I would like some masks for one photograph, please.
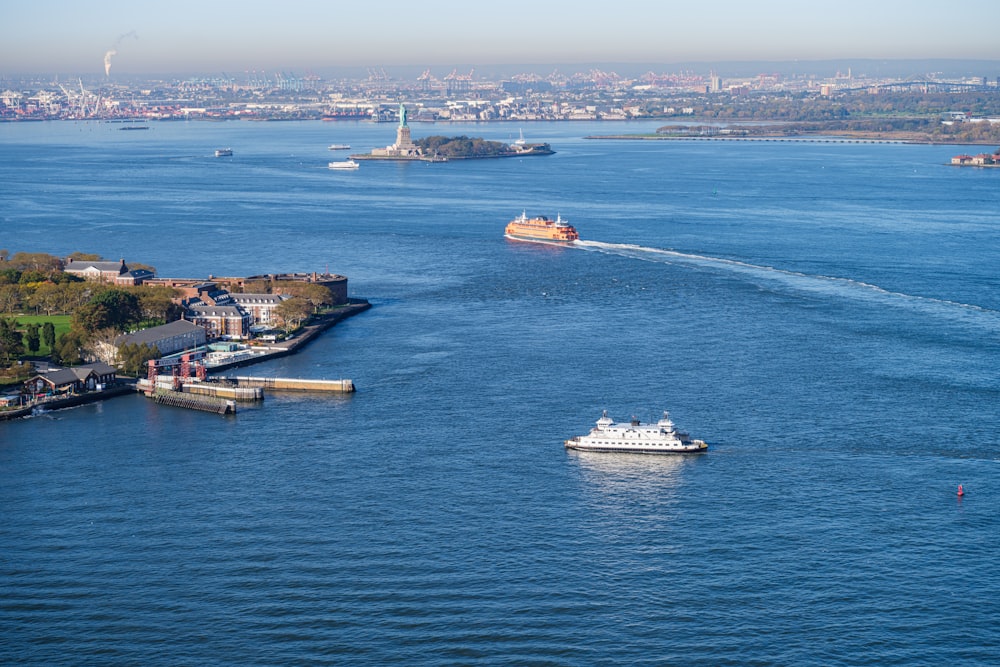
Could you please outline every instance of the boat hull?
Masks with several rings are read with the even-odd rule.
[[[537,237],[507,233],[506,232],[505,237],[511,240],[527,242],[562,245],[573,245],[576,240],[565,240]]]
[[[695,454],[707,451],[707,443],[697,442],[690,445],[670,446],[632,446],[624,444],[620,445],[597,445],[585,443],[572,439],[564,442],[566,449],[589,452],[612,453],[628,453],[650,455]]]

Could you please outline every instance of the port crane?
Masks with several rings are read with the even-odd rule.
[[[94,96],[86,90],[82,83],[82,79],[79,79],[80,92],[76,93],[71,91],[61,84],[57,84],[66,97],[71,108],[76,108],[77,118],[88,118],[88,110],[87,103],[88,97]],[[95,112],[99,102],[99,97],[94,106]]]
[[[460,75],[456,68],[448,75],[444,79],[448,84],[448,93],[467,91],[471,89],[471,83],[474,72],[474,68],[466,75]]]
[[[204,381],[207,376],[203,351],[193,353],[186,353],[178,357],[173,357],[166,359],[152,359],[147,362],[147,379],[149,383],[148,392],[152,393],[156,388],[159,375],[170,375],[172,379],[172,388],[177,392],[192,376],[192,371],[199,380]]]

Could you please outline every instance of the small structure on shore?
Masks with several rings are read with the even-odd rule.
[[[91,364],[55,370],[35,375],[24,382],[24,393],[34,398],[61,397],[88,391],[99,391],[116,383],[117,373],[116,369],[104,363],[99,362]]]
[[[1000,148],[995,153],[991,154],[985,153],[981,153],[974,156],[965,154],[957,155],[951,158],[950,164],[956,166],[1000,167]]]

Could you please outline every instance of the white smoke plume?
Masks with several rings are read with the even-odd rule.
[[[125,39],[130,37],[138,39],[137,33],[134,30],[119,36],[116,40],[112,48],[107,51],[104,56],[104,67],[106,76],[110,77],[111,61],[112,57],[118,54],[117,48],[122,42]]]
[[[117,51],[115,49],[111,49],[105,53],[104,60],[104,64],[106,76],[110,76],[111,60],[112,56],[117,55]]]

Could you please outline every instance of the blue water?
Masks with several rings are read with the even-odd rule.
[[[0,124],[0,248],[61,254],[80,250],[152,265],[165,277],[329,270],[349,275],[352,295],[369,298],[375,308],[338,326],[298,355],[250,369],[254,374],[353,379],[360,390],[347,398],[276,393],[232,418],[161,407],[135,395],[0,426],[0,662],[11,664],[285,665],[310,664],[991,665],[1000,662],[1000,416],[1000,277],[999,171],[947,167],[959,147],[853,144],[593,141],[586,134],[651,131],[655,124],[536,124],[523,127],[527,139],[553,143],[552,157],[441,164],[364,163],[357,172],[330,172],[328,144],[345,141],[361,152],[393,142],[393,125],[342,123],[161,123],[144,132],[120,132],[108,123]],[[562,439],[586,432],[605,408],[613,417],[651,419],[663,409],[711,450],[693,459],[566,453]],[[523,210],[569,218],[586,242],[573,250],[505,241],[502,226]],[[519,125],[412,126],[414,135],[464,134],[508,141]],[[233,158],[213,158],[219,147],[233,147]]]

